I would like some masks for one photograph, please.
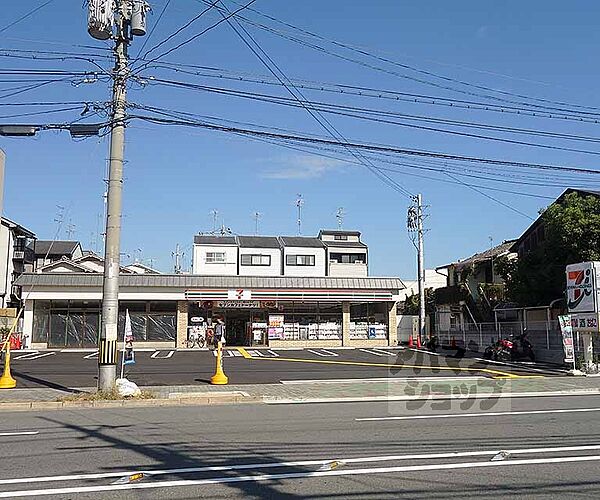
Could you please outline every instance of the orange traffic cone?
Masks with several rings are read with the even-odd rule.
[[[409,335],[408,342],[408,347],[411,348],[413,347],[413,339],[412,335]]]
[[[422,347],[421,342],[421,340],[420,335],[417,335],[417,348],[420,349]]]

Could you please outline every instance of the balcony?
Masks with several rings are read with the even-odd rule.
[[[25,263],[33,264],[35,260],[35,256],[34,252],[31,248],[25,247],[26,248],[20,247],[16,247],[18,248],[14,248],[13,255],[13,260],[18,261],[22,261]]]

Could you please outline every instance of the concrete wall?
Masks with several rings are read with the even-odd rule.
[[[239,249],[240,260],[239,273],[242,276],[280,276],[282,272],[281,249],[277,248],[252,248],[244,247]],[[269,255],[271,258],[271,266],[259,266],[241,265],[241,255]]]
[[[283,258],[284,268],[284,275],[287,276],[312,277],[321,277],[326,275],[326,253],[325,248],[301,247],[284,247],[284,254]],[[315,255],[315,266],[289,266],[286,262],[288,255]]]
[[[368,277],[368,268],[366,264],[350,263],[339,263],[329,261],[329,276],[338,277]]]
[[[237,275],[238,269],[238,246],[226,245],[221,246],[215,245],[194,245],[193,256],[193,274],[212,276],[218,275],[231,276]],[[225,263],[206,263],[206,253],[221,252],[225,253]]]

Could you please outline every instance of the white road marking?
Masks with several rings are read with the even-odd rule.
[[[39,431],[21,431],[19,432],[0,432],[0,436],[4,437],[9,436],[31,435],[35,435],[39,434]]]
[[[32,360],[54,355],[57,353],[53,351],[54,352],[47,352],[41,353],[35,352],[27,354],[13,358],[15,360]]]
[[[599,396],[600,390],[596,389],[582,389],[580,390],[554,391],[524,392],[516,393],[514,392],[496,393],[490,392],[471,395],[456,394],[448,395],[431,395],[424,397],[420,395],[388,396],[373,396],[326,398],[284,399],[271,399],[263,398],[263,402],[270,405],[289,404],[346,403],[378,402],[399,401],[412,401],[416,400],[431,401],[454,399],[462,400],[469,399],[481,399],[494,400],[500,398],[543,397],[593,396]]]
[[[97,350],[85,356],[84,355],[84,359],[96,359],[98,356],[98,352]]]
[[[273,357],[279,357],[280,355],[276,352],[272,350],[268,350],[265,352],[268,352]]]
[[[169,350],[166,356],[159,356],[159,354],[163,351],[158,350],[154,352],[150,357],[156,359],[167,359],[172,357],[175,352],[174,350]]]
[[[344,383],[348,384],[353,383],[372,383],[376,382],[399,383],[405,383],[411,381],[416,381],[421,382],[425,381],[430,382],[469,381],[490,380],[489,378],[481,376],[466,376],[446,377],[442,376],[408,377],[393,377],[367,378],[328,379],[310,379],[288,380],[280,380],[280,383],[289,385],[298,384],[337,384]]]
[[[326,471],[295,472],[275,474],[265,474],[233,477],[229,476],[195,480],[176,480],[116,485],[103,485],[83,487],[69,487],[50,489],[25,490],[1,492],[0,498],[32,497],[63,494],[86,493],[105,491],[115,491],[139,489],[148,489],[196,486],[210,484],[219,484],[305,478],[378,474],[440,470],[464,469],[549,464],[557,463],[558,464],[600,461],[600,455],[593,455],[589,456],[575,456],[551,458],[512,460],[506,461],[467,462],[388,467],[353,469],[338,469]]]
[[[247,350],[248,354],[255,357],[264,357],[263,353],[261,351],[257,350]]]
[[[318,351],[311,349],[307,349],[307,351],[322,357],[335,357],[339,356],[338,354],[324,349],[320,349],[320,351]]]
[[[543,414],[572,413],[599,412],[600,408],[582,408],[578,409],[567,409],[545,410],[517,411],[495,412],[464,413],[458,414],[445,414],[439,415],[435,414],[429,415],[401,416],[376,417],[356,418],[355,421],[372,421],[395,420],[409,420],[422,419],[445,418],[482,417],[502,416],[511,415],[528,415]]]
[[[312,460],[246,464],[193,467],[173,469],[138,470],[108,472],[104,473],[77,474],[57,476],[25,477],[10,479],[0,479],[0,484],[14,484],[70,481],[77,480],[104,479],[127,476],[133,474],[140,473],[151,476],[194,473],[277,468],[315,466],[321,466],[336,461],[346,464],[363,463],[373,463],[391,461],[422,460],[487,456],[492,457],[501,452],[516,455],[591,451],[600,450],[600,444],[588,445],[561,447],[511,449],[498,449],[473,451],[420,454],[374,456],[349,458],[331,458],[316,460]]]

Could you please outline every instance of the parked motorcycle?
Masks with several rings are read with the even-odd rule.
[[[489,346],[485,349],[483,357],[490,360],[505,362],[527,359],[531,361],[535,361],[535,355],[531,342],[526,338],[527,332],[515,337],[511,336],[504,339],[492,340]]]

